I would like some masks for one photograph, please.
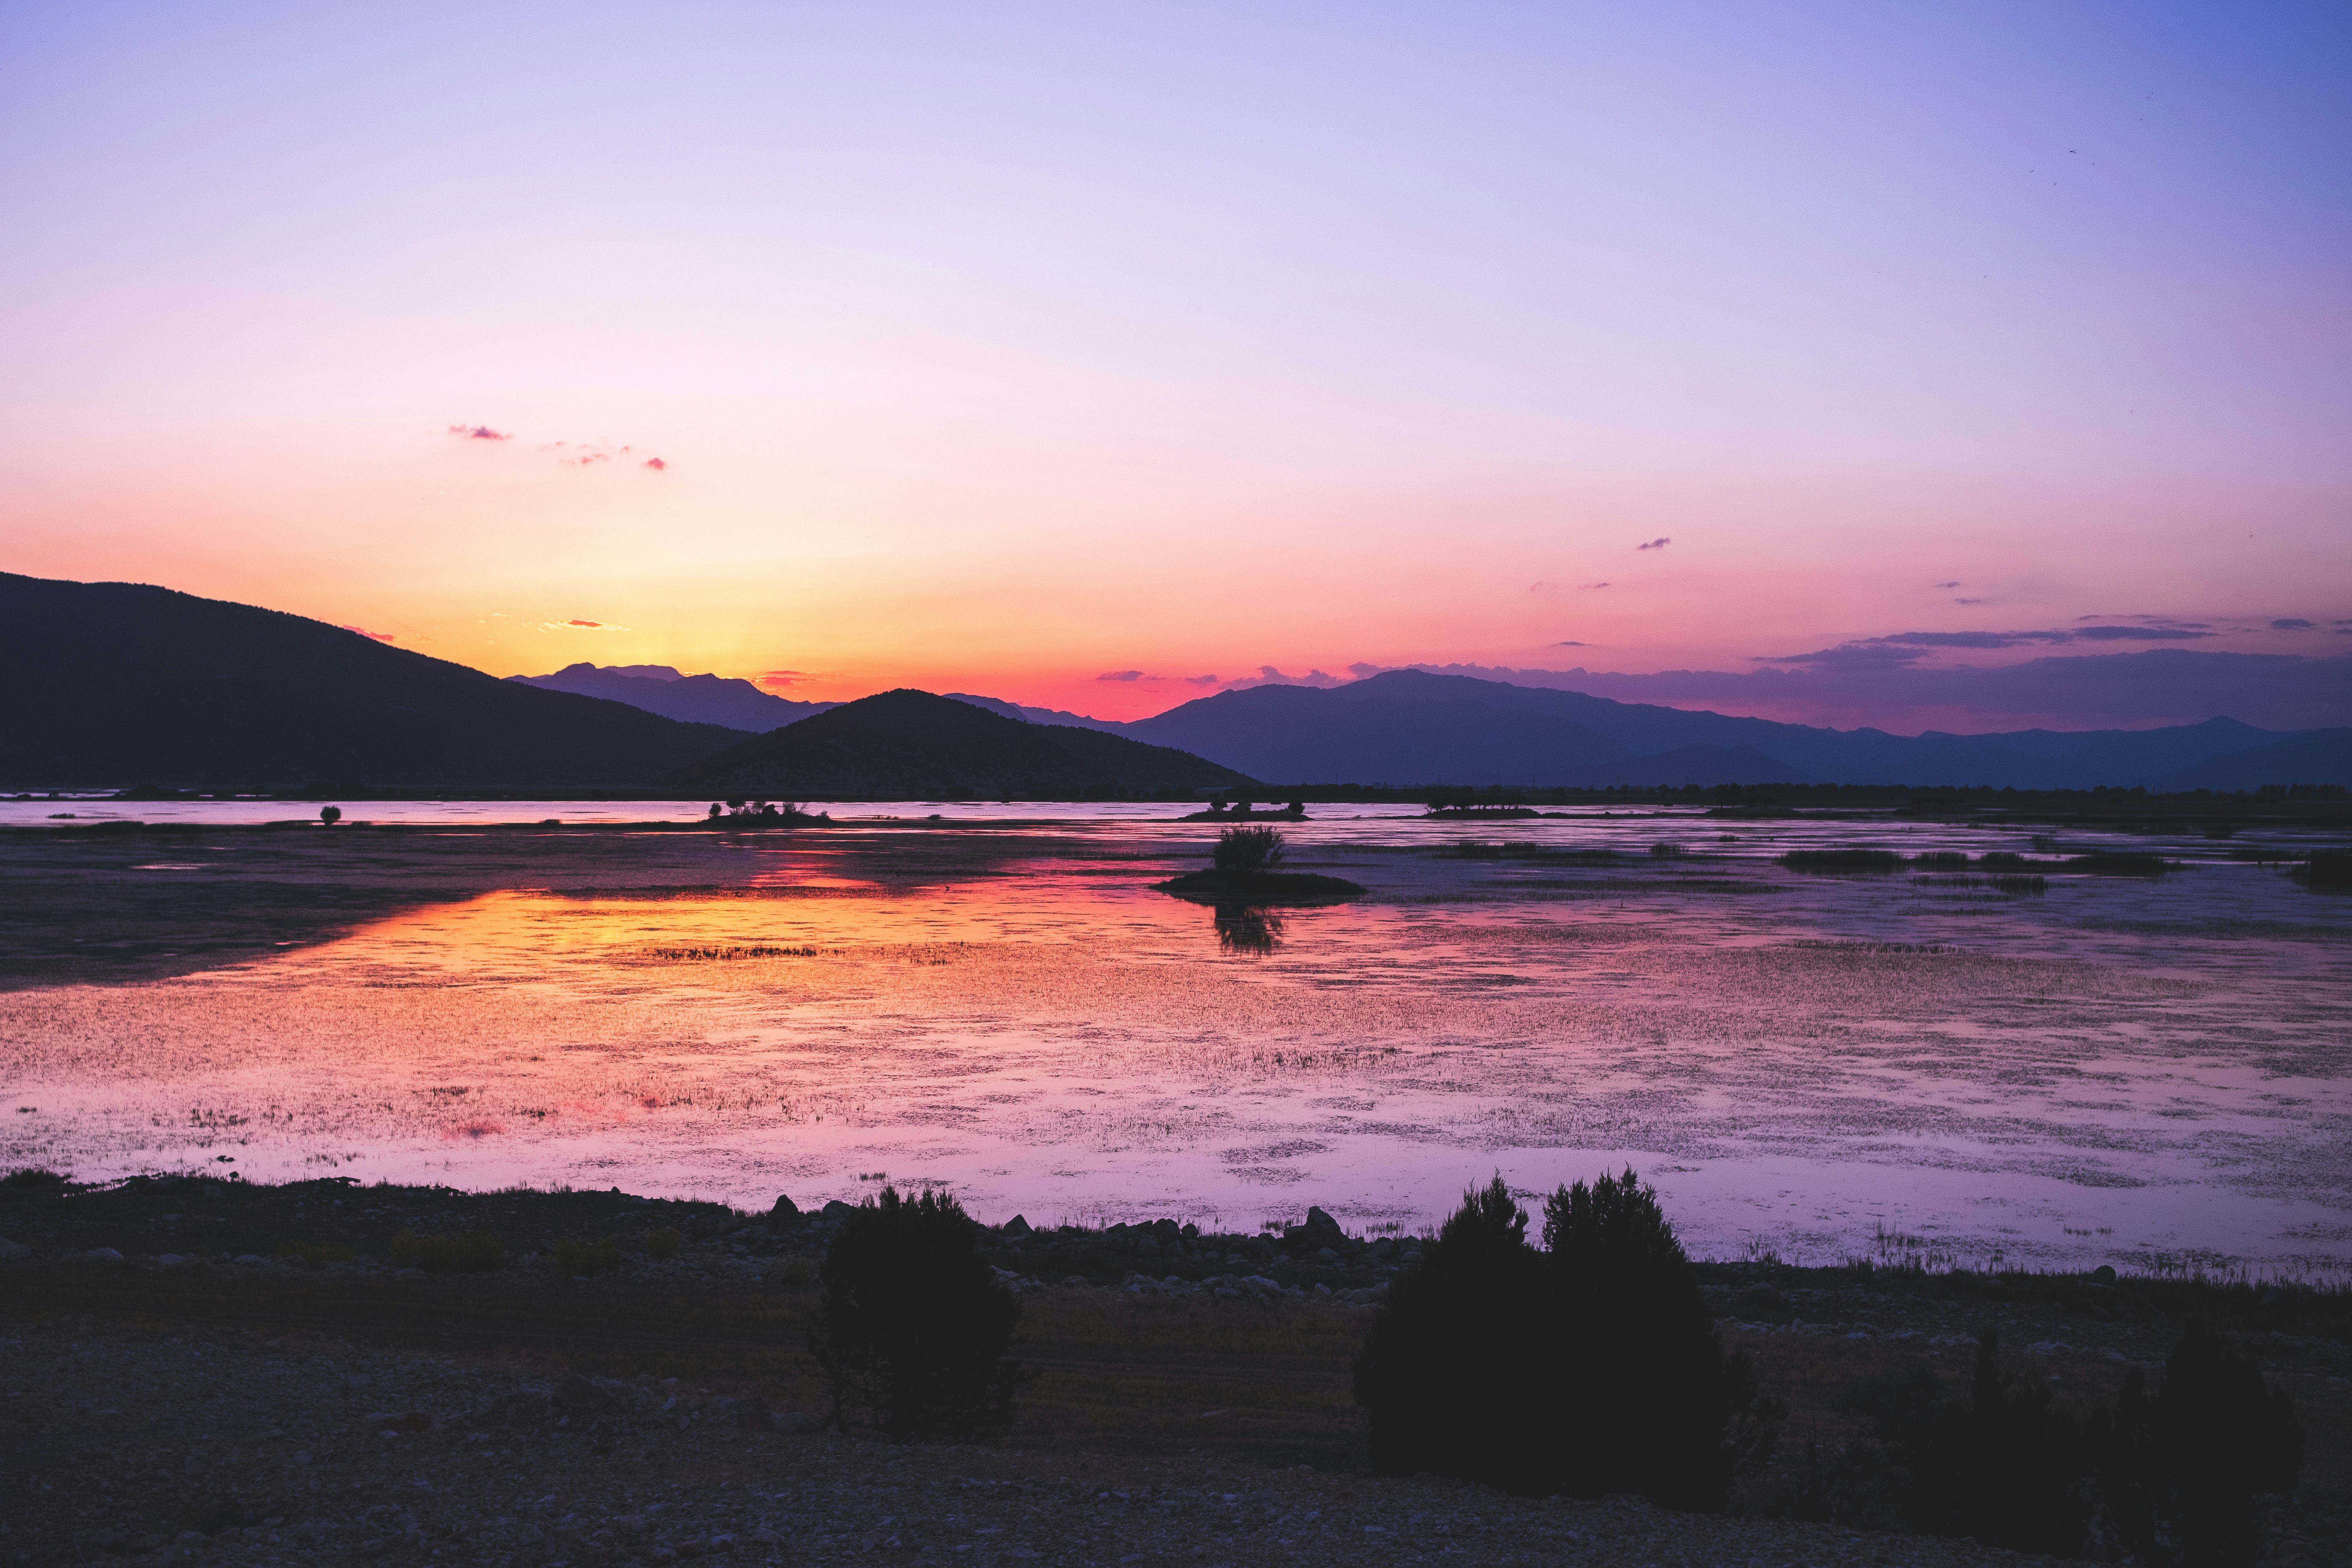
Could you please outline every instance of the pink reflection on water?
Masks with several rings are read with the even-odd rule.
[[[8,1160],[69,1163],[84,1177],[233,1154],[249,1176],[348,1173],[476,1184],[562,1181],[767,1202],[855,1195],[866,1174],[955,1184],[982,1215],[1045,1220],[1166,1213],[1245,1226],[1319,1203],[1354,1220],[1429,1224],[1465,1184],[1499,1170],[1531,1192],[1629,1159],[1663,1185],[1700,1248],[1732,1255],[1751,1245],[1833,1258],[1889,1230],[1965,1259],[2104,1257],[2160,1249],[2318,1261],[2344,1257],[2352,1205],[2332,1155],[2348,1123],[2342,1049],[2327,1000],[2346,976],[2342,944],[2191,929],[2219,898],[2263,910],[2280,890],[2258,882],[2070,888],[2032,907],[1957,889],[1788,877],[1766,866],[1582,868],[1453,860],[1328,844],[1332,868],[1375,889],[1360,904],[1282,911],[1271,942],[1242,952],[1220,939],[1217,911],[1151,892],[1166,851],[1151,842],[1048,840],[984,859],[872,841],[777,838],[745,846],[730,885],[623,894],[506,891],[408,910],[329,942],[181,979],[16,993],[0,999],[9,1088],[44,1109],[0,1126]]]

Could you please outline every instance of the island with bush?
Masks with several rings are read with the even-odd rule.
[[[1362,896],[1367,889],[1353,881],[1325,875],[1276,870],[1286,855],[1287,844],[1279,830],[1266,826],[1233,826],[1221,831],[1213,850],[1213,867],[1157,883],[1157,889],[1182,898],[1226,904],[1242,903],[1257,906],[1336,902]]]

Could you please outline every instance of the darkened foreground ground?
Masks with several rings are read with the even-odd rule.
[[[1025,1361],[1040,1370],[1003,1448],[903,1448],[799,1430],[826,1409],[803,1337],[829,1225],[599,1193],[472,1194],[318,1182],[274,1187],[169,1178],[82,1193],[12,1181],[0,1194],[0,1236],[26,1251],[0,1264],[0,1561],[389,1562],[605,1563],[705,1553],[795,1563],[877,1550],[946,1561],[1162,1562],[1983,1563],[2006,1556],[1963,1542],[1865,1534],[1784,1521],[1678,1515],[1634,1503],[1531,1502],[1453,1483],[1370,1479],[1349,1363],[1379,1291],[1410,1256],[1318,1228],[1290,1238],[1186,1236],[1173,1226],[987,1237],[993,1261],[1022,1284]],[[2294,1394],[2311,1439],[2301,1497],[2273,1511],[2263,1560],[2343,1568],[2352,1452],[2352,1361],[2345,1296],[2159,1281],[1702,1265],[1727,1336],[1754,1353],[1764,1385],[1791,1405],[1773,1472],[1745,1481],[1738,1507],[1766,1511],[1812,1441],[1843,1440],[1835,1395],[1855,1378],[1919,1362],[1964,1378],[1980,1324],[2072,1398],[2111,1394],[2131,1364],[2156,1367],[2192,1313],[2238,1337]],[[418,1252],[413,1237],[491,1234],[499,1245]],[[471,1274],[397,1268],[398,1260],[499,1265]]]

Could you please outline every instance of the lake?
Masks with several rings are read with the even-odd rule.
[[[0,802],[0,826],[126,816],[195,826],[182,834],[0,835],[0,1166],[48,1165],[86,1180],[196,1165],[256,1180],[331,1175],[473,1186],[560,1184],[804,1206],[893,1184],[952,1186],[982,1218],[1090,1222],[1168,1215],[1234,1229],[1327,1208],[1354,1228],[1423,1229],[1496,1172],[1529,1194],[1629,1163],[1657,1184],[1695,1253],[2214,1270],[2343,1279],[2352,1259],[2351,900],[2307,891],[2251,853],[2295,847],[2282,836],[2210,843],[2069,832],[2044,850],[2153,849],[2181,863],[2162,878],[2051,874],[2042,894],[2002,891],[1977,870],[1809,876],[1776,863],[1792,847],[2036,853],[2030,833],[1896,820],[1735,820],[1675,807],[1465,824],[1393,806],[1323,806],[1288,833],[1294,867],[1360,881],[1368,896],[1332,908],[1223,911],[1157,893],[1150,883],[1202,864],[1213,829],[1166,806],[852,805],[831,828],[716,835],[482,823],[678,821],[699,814],[673,803],[364,803],[345,809],[385,826],[259,829],[285,803]]]

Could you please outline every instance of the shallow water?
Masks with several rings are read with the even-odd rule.
[[[1696,1251],[1829,1261],[1853,1255],[2343,1275],[2352,1259],[2352,1110],[2343,1015],[2352,901],[2312,894],[2231,846],[2130,840],[2186,860],[2162,879],[2053,875],[2042,897],[2003,895],[1975,876],[1801,876],[1770,857],[1821,845],[2031,852],[2024,834],[1893,822],[1732,822],[1676,811],[1465,825],[1357,806],[1290,828],[1294,865],[1364,883],[1363,900],[1307,910],[1219,911],[1151,891],[1150,882],[1197,864],[1209,830],[1161,807],[961,808],[909,802],[821,831],[742,835],[289,831],[8,847],[9,894],[58,910],[57,962],[27,961],[0,994],[0,1164],[52,1163],[87,1178],[205,1163],[257,1179],[327,1173],[470,1185],[562,1183],[803,1205],[892,1183],[952,1184],[981,1215],[1048,1221],[1172,1215],[1244,1228],[1320,1205],[1355,1225],[1432,1225],[1467,1184],[1499,1172],[1530,1194],[1628,1161],[1659,1185]],[[598,803],[622,821],[688,816],[672,803]],[[506,803],[515,819],[583,818],[578,803]]]

